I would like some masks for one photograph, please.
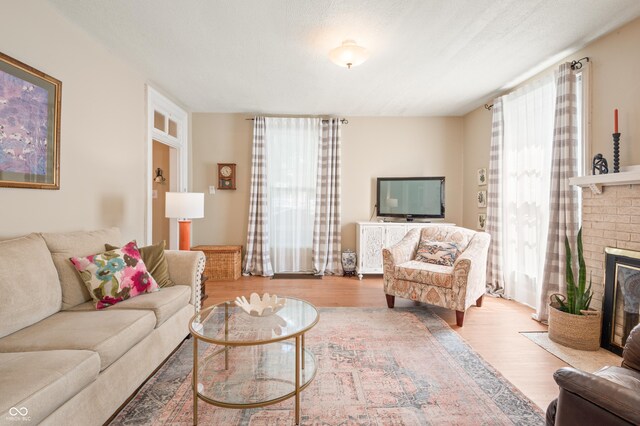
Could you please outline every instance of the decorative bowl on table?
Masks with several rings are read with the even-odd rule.
[[[269,293],[265,293],[262,298],[256,293],[252,293],[250,296],[248,301],[244,296],[240,296],[235,299],[235,304],[251,316],[262,317],[268,316],[274,314],[284,307],[286,299],[277,297],[276,295],[270,296]]]

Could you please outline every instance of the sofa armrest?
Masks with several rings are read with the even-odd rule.
[[[393,284],[395,279],[394,274],[394,270],[395,266],[413,259],[415,255],[420,238],[420,228],[415,228],[408,232],[401,241],[392,246],[387,248],[383,248],[382,252],[383,258],[383,283],[384,291],[388,294],[393,294],[392,292]]]
[[[623,386],[599,376],[569,367],[558,369],[554,374],[554,379],[561,389],[576,395],[584,400],[605,410],[633,424],[640,424],[640,395],[634,390]],[[557,407],[557,411],[556,418],[562,417],[562,412],[563,408],[560,402]],[[589,419],[583,419],[586,425]]]
[[[177,285],[191,286],[191,296],[190,303],[196,307],[196,311],[199,311],[201,302],[200,297],[200,286],[201,278],[205,265],[205,256],[203,252],[199,251],[191,251],[165,250],[165,255],[168,265],[169,278]]]
[[[454,263],[454,292],[465,292],[463,300],[465,309],[474,304],[478,297],[482,296],[486,290],[486,269],[488,250],[491,238],[489,234],[485,232],[477,232],[471,239],[465,250],[458,257]]]
[[[414,259],[420,237],[420,228],[415,228],[408,232],[401,241],[392,246],[387,248],[383,248],[383,256],[385,266],[387,266],[387,262],[391,267],[408,261]]]

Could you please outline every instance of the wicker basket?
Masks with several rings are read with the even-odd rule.
[[[555,302],[552,294],[549,306],[549,322],[548,327],[550,340],[568,347],[581,350],[594,351],[598,350],[600,346],[601,325],[602,323],[601,312],[592,309],[581,311],[583,315],[578,315],[570,314],[559,309],[559,304]],[[560,296],[564,299],[563,295],[557,294]]]
[[[210,280],[236,280],[240,278],[241,274],[241,252],[242,246],[195,246],[191,250],[203,251],[206,258],[205,270],[204,275]]]

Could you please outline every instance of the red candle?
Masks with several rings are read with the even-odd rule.
[[[618,133],[618,109],[615,109],[614,112],[614,133]]]

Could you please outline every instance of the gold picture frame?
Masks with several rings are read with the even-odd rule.
[[[62,82],[5,54],[0,53],[0,187],[7,187],[56,190],[60,188],[60,127]]]

